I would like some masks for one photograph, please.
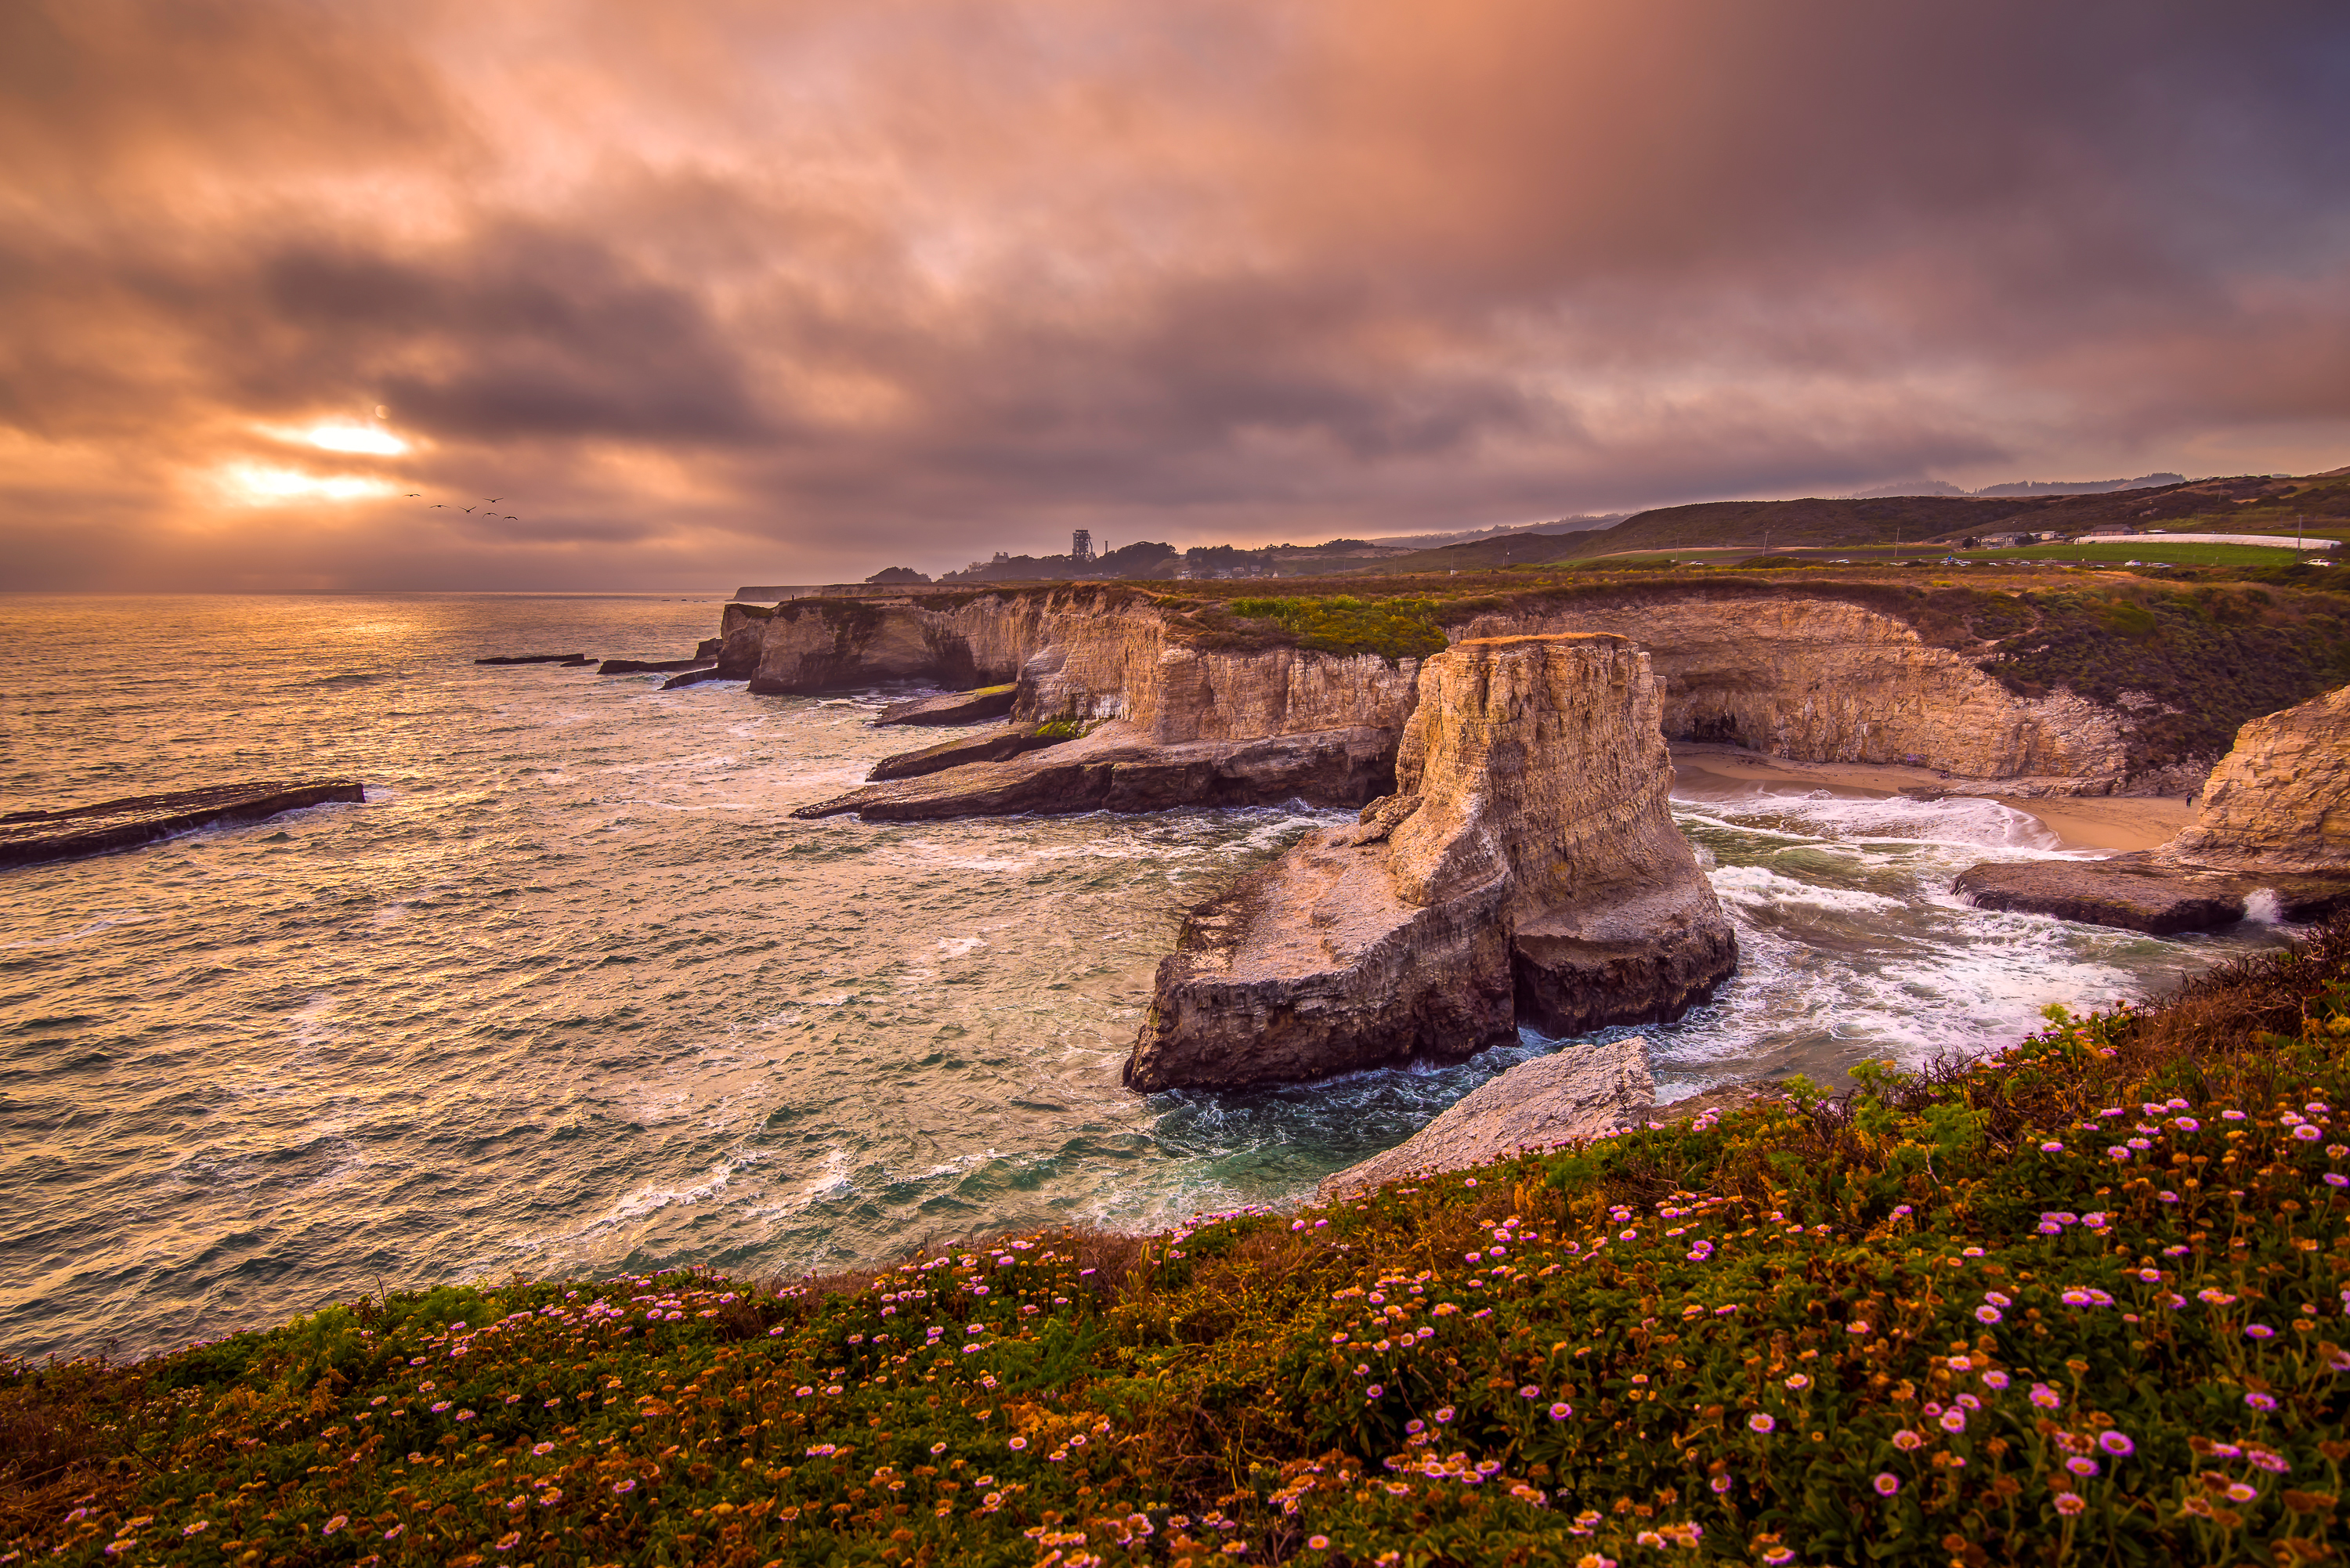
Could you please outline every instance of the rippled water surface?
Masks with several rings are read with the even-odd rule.
[[[265,776],[359,776],[369,798],[0,879],[0,1346],[18,1354],[154,1347],[257,1324],[380,1284],[698,1262],[757,1272],[839,1265],[971,1231],[1069,1217],[1134,1227],[1205,1209],[1295,1198],[1324,1174],[1393,1144],[1492,1074],[1557,1044],[1533,1038],[1451,1069],[1383,1072],[1253,1096],[1128,1096],[1118,1075],[1179,910],[1329,815],[1277,809],[910,825],[790,821],[788,808],[847,786],[908,735],[868,726],[877,698],[750,697],[737,683],[658,691],[660,679],[470,662],[504,651],[675,658],[714,631],[720,599],[417,596],[357,598],[0,598],[0,811]],[[2274,940],[2265,927],[2171,941],[1962,909],[1940,891],[1974,859],[2051,853],[2035,823],[1989,803],[1694,794],[1676,805],[1740,930],[1745,963],[1712,1004],[1652,1036],[1668,1096],[1726,1078],[2004,1044],[2033,1025],[2039,1007],[2143,993],[2222,954]]]

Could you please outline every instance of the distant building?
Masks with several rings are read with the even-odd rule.
[[[1071,556],[1073,563],[1080,566],[1089,564],[1094,560],[1094,555],[1090,532],[1085,528],[1073,531]]]

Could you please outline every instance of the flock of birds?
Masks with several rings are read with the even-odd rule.
[[[467,506],[456,507],[450,504],[435,503],[428,509],[456,509],[470,514],[481,510],[480,506]],[[484,514],[488,518],[514,521],[520,519],[514,514],[501,514],[492,512]],[[494,506],[501,502],[503,498],[482,498],[485,504]],[[407,493],[407,498],[421,498],[422,493]]]

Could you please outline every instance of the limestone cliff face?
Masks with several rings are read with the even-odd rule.
[[[754,691],[813,692],[896,680],[928,680],[953,687],[1016,680],[1020,687],[1012,715],[1022,722],[1121,719],[1139,738],[1163,744],[1256,738],[1363,727],[1399,731],[1411,704],[1416,662],[1394,666],[1375,656],[1336,657],[1282,648],[1241,656],[1199,650],[1170,636],[1167,617],[1153,598],[1129,590],[1081,587],[1041,594],[976,594],[959,599],[792,600],[755,622],[731,606],[723,635],[758,638]]]
[[[1660,595],[1542,601],[1479,618],[1455,630],[1461,639],[1589,630],[1627,636],[1650,652],[1659,685],[1661,731],[1670,739],[1731,741],[1794,761],[1911,763],[2019,794],[2094,794],[2193,788],[2196,777],[2129,778],[2126,715],[2062,691],[2031,701],[2012,694],[1960,652],[1932,646],[1896,616],[1836,598],[1788,597],[1721,598]],[[789,601],[773,610],[730,605],[722,631],[718,673],[765,692],[814,692],[893,680],[925,680],[953,687],[1016,681],[1014,720],[1118,720],[1149,744],[1243,740],[1367,728],[1399,736],[1417,700],[1417,662],[1309,653],[1284,647],[1235,654],[1198,646],[1155,595],[1116,586],[1077,585],[1051,590]]]
[[[1127,1068],[1127,1082],[1139,1089],[1296,1080],[1427,1054],[1459,1057],[1511,1034],[1520,1019],[1561,1030],[1678,1016],[1735,965],[1735,939],[1665,806],[1670,763],[1658,723],[1659,695],[1648,658],[1619,636],[1569,635],[1468,640],[1426,661],[1398,758],[1398,793],[1366,808],[1357,826],[1314,835],[1192,918],[1158,977],[1153,1006]]]
[[[1908,763],[1976,779],[2037,780],[2055,793],[2109,790],[2126,771],[2125,738],[2116,714],[2066,692],[2034,701],[2017,697],[1957,651],[1929,646],[1908,624],[1865,607],[1825,598],[1711,600],[1659,597],[1651,600],[1581,603],[1479,618],[1462,630],[1468,638],[1568,630],[1611,631],[1631,638],[1649,650],[1663,688],[1662,730],[1669,738],[1731,742],[1800,761]]]
[[[2211,775],[2194,821],[2158,851],[2164,859],[2204,866],[2298,871],[2350,871],[2350,686],[2241,726],[2233,747]]]

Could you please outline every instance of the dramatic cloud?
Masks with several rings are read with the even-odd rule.
[[[489,6],[442,0],[29,0],[0,16],[0,529],[8,587],[727,587],[1063,546],[1068,527],[1185,544],[1429,529],[1725,495],[1845,492],[1929,472],[1958,481],[2322,468],[2350,461],[2348,18],[2335,6],[1510,0],[1197,0],[1179,7],[1058,0],[522,0]]]

